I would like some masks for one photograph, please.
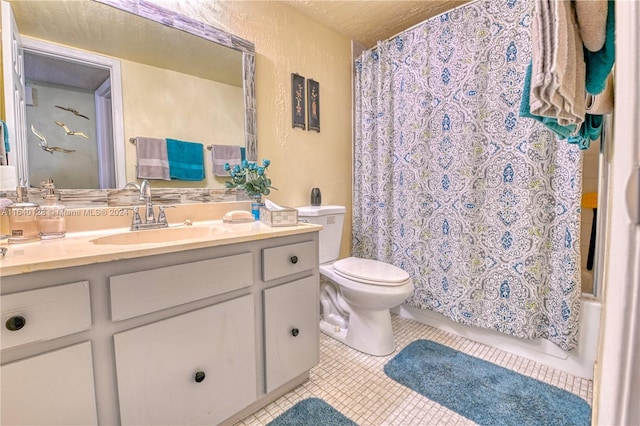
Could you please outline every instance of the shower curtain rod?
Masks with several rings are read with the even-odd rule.
[[[454,7],[446,11],[426,19],[408,28],[403,30],[388,38],[382,41],[388,41],[393,39],[404,33],[412,30],[417,27],[421,25],[425,22],[431,19],[437,18],[453,11],[469,5],[483,0],[472,0],[460,5]],[[377,49],[377,45],[376,47],[369,50],[373,50]]]

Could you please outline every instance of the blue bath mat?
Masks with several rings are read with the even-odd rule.
[[[299,402],[268,424],[268,426],[322,426],[326,425],[339,426],[357,426],[357,424],[345,416],[323,400],[318,398],[309,398]]]
[[[534,426],[551,425],[590,425],[591,409],[587,402],[571,393],[556,387],[428,340],[417,340],[408,345],[384,366],[384,371],[389,377],[434,401],[481,425],[530,425]]]

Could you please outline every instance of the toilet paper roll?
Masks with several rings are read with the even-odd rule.
[[[4,166],[0,166],[0,191],[15,191],[17,184],[17,175],[15,166],[2,165]]]
[[[614,109],[614,94],[613,73],[610,73],[607,79],[605,88],[603,92],[597,95],[587,94],[586,101],[586,112],[593,115],[601,115],[613,113]]]

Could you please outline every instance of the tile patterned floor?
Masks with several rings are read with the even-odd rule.
[[[576,377],[518,356],[478,343],[396,315],[392,315],[397,348],[396,353],[383,357],[375,357],[363,354],[321,333],[320,346],[320,364],[311,370],[310,379],[292,391],[237,424],[237,426],[250,426],[265,425],[299,401],[311,397],[322,398],[343,414],[362,426],[371,425],[474,425],[471,421],[407,388],[387,377],[383,371],[383,366],[400,350],[413,341],[419,339],[429,339],[468,354],[491,362],[564,389],[581,397],[591,404],[592,398],[592,380]]]

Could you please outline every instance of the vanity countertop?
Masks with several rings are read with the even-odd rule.
[[[217,220],[213,221],[193,223],[192,228],[215,226],[224,230],[214,235],[179,240],[140,244],[96,244],[91,241],[108,235],[132,232],[125,228],[120,228],[96,231],[67,233],[65,238],[54,240],[44,240],[28,243],[8,244],[6,238],[0,245],[8,249],[4,258],[0,258],[0,276],[11,276],[30,272],[70,267],[169,253],[179,251],[226,245],[265,239],[313,232],[321,230],[323,226],[303,223],[294,226],[280,227],[270,227],[258,221],[247,223],[231,224]],[[137,232],[155,232],[152,230],[134,231]]]

